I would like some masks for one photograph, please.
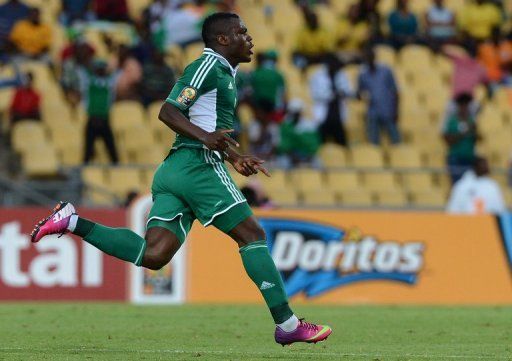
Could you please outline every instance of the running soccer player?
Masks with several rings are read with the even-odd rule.
[[[148,217],[146,233],[144,239],[129,229],[110,228],[78,216],[72,204],[61,201],[49,216],[37,224],[31,235],[32,242],[37,242],[46,235],[71,232],[109,255],[156,271],[166,265],[184,242],[194,220],[198,219],[204,226],[213,225],[231,237],[238,243],[243,265],[248,275],[259,289],[276,324],[275,342],[285,345],[297,342],[315,343],[326,339],[333,332],[329,326],[312,324],[297,318],[289,306],[283,282],[267,248],[264,231],[259,225],[245,199],[227,171],[224,160],[230,162],[236,171],[245,176],[262,172],[269,176],[260,159],[249,155],[241,155],[233,149],[239,145],[228,135],[232,130],[237,100],[236,96],[235,77],[239,63],[251,61],[252,38],[238,15],[230,13],[215,13],[205,19],[202,30],[205,47],[203,55],[186,67],[183,74],[171,91],[160,111],[159,119],[178,134],[169,154],[156,171],[152,185],[153,205]]]

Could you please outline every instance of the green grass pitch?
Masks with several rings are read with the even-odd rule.
[[[331,325],[335,331],[326,342],[315,344],[298,344],[284,348],[274,342],[272,321],[264,306],[229,306],[207,305],[167,306],[137,306],[113,303],[78,303],[74,304],[56,303],[22,303],[18,304],[0,304],[0,360],[241,360],[370,360],[374,361],[395,360],[512,360],[512,307],[373,307],[297,306],[294,311],[312,321],[321,321]]]

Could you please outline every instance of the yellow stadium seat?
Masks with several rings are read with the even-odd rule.
[[[397,183],[396,177],[394,172],[382,171],[378,171],[374,172],[363,172],[363,182],[364,188],[370,191],[393,190],[398,188]]]
[[[389,151],[389,161],[391,166],[395,168],[420,168],[422,165],[421,156],[417,149],[413,147],[405,145],[398,145],[390,148]]]
[[[428,172],[404,172],[401,176],[401,182],[404,188],[408,190],[430,190],[434,188],[434,184],[432,174]]]
[[[341,198],[340,205],[347,207],[369,207],[374,205],[375,203],[371,194],[364,190],[348,190],[341,193]]]
[[[270,169],[271,177],[267,177],[261,172],[257,174],[257,178],[261,183],[265,191],[272,192],[276,193],[280,191],[285,191],[290,188],[288,181],[287,175],[285,171],[277,169]]]
[[[104,167],[92,166],[86,166],[81,169],[81,176],[82,180],[85,184],[89,186],[104,187],[108,184],[107,172]]]
[[[296,191],[289,189],[284,189],[282,190],[277,190],[279,191],[273,190],[268,192],[270,200],[274,203],[280,206],[296,206],[298,203],[298,195]]]
[[[319,150],[318,155],[324,167],[330,168],[343,167],[347,165],[347,157],[345,148],[336,144],[331,143],[327,143],[322,146]]]
[[[12,129],[11,136],[11,143],[15,151],[23,153],[26,149],[35,147],[47,145],[48,141],[47,139],[45,130],[41,122],[32,120],[22,120],[15,123]]]
[[[107,187],[108,185],[107,171],[104,167],[92,166],[87,166],[82,168],[81,174],[82,180],[85,186],[84,191],[84,196],[87,201],[95,205],[110,205],[114,203],[114,199]]]
[[[157,165],[161,163],[165,158],[169,152],[170,147],[166,147],[159,144],[154,144],[150,146],[150,147],[136,151],[133,155],[132,161],[138,164],[149,165]]]
[[[402,67],[419,70],[430,70],[433,64],[432,57],[432,53],[427,47],[415,45],[408,45],[401,49],[400,54],[400,63]]]
[[[306,206],[335,206],[337,203],[336,199],[335,194],[327,189],[321,190],[314,190],[304,191],[302,194],[302,204]]]
[[[358,173],[354,171],[331,171],[326,173],[326,184],[329,189],[337,192],[341,192],[349,190],[356,190],[361,189],[361,181]]]
[[[109,172],[109,183],[108,188],[119,197],[122,199],[124,199],[130,191],[141,191],[143,187],[142,188],[142,184],[141,175],[139,169],[135,168],[114,167],[110,167]]]
[[[397,60],[396,58],[396,54],[393,48],[388,46],[380,45],[379,45],[375,47],[375,49],[376,57],[378,61],[386,64],[392,67],[396,65]]]
[[[202,53],[204,49],[204,44],[200,43],[195,43],[188,45],[185,49],[185,61],[188,65],[190,63],[199,57]]]
[[[408,205],[408,200],[406,194],[402,190],[397,189],[393,190],[381,190],[376,192],[377,204],[384,207],[404,207]]]
[[[312,169],[297,169],[290,172],[291,184],[295,189],[300,191],[321,190],[323,186],[322,174],[318,170]]]
[[[351,157],[353,166],[363,168],[381,168],[384,166],[384,162],[380,147],[372,145],[359,145],[351,148]]]
[[[113,104],[111,108],[111,124],[112,128],[115,133],[121,133],[126,129],[138,126],[142,126],[147,125],[144,120],[145,118],[145,112],[142,106],[139,102],[133,101],[120,101]]]
[[[22,157],[22,166],[26,175],[30,177],[49,177],[56,176],[58,173],[59,165],[57,155],[55,150],[50,144],[44,145],[42,144],[38,146],[33,146],[33,145],[25,150]]]
[[[142,151],[151,147],[155,142],[150,128],[146,126],[135,126],[133,127],[127,128],[124,130],[122,139],[125,144],[125,148],[129,151],[136,150],[134,151],[140,150]]]
[[[446,203],[446,199],[442,192],[437,190],[431,190],[429,191],[411,191],[411,200],[413,205],[417,207],[438,208],[444,208]]]

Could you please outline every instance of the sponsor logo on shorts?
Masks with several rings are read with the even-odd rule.
[[[195,88],[191,87],[185,87],[181,92],[177,98],[177,102],[186,106],[189,106],[197,96],[197,91]]]
[[[380,240],[374,236],[364,234],[364,230],[357,228],[340,229],[335,227],[316,223],[294,220],[270,218],[264,218],[260,221],[267,235],[268,246],[277,267],[283,277],[288,295],[292,296],[301,292],[310,297],[317,296],[330,290],[356,282],[369,281],[393,281],[413,284],[417,282],[418,274],[423,267],[425,245],[421,242],[413,241],[400,243],[392,240]]]

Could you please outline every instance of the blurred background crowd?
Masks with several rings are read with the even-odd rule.
[[[233,176],[252,204],[262,206],[378,207],[391,208],[445,208],[454,212],[500,212],[512,204],[511,150],[512,143],[512,2],[503,0],[195,0],[8,0],[0,3],[0,187],[5,190],[0,203],[17,204],[65,196],[80,204],[109,205],[129,203],[137,194],[148,192],[154,168],[167,154],[175,134],[156,119],[162,103],[186,64],[198,57],[203,49],[200,32],[203,19],[214,11],[228,11],[240,14],[254,40],[257,55],[251,64],[242,65],[237,75],[238,115],[235,135],[245,151],[266,159],[274,175],[270,178]]]

